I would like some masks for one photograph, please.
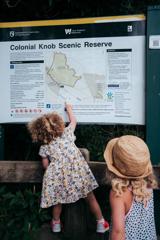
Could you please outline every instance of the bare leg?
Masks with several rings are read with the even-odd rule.
[[[58,204],[54,206],[53,205],[52,214],[53,218],[56,222],[57,221],[61,218],[60,217],[62,209],[62,204]]]
[[[103,219],[103,216],[99,205],[97,201],[93,192],[91,192],[87,195],[86,199],[88,203],[92,213],[94,214],[97,220],[99,220]]]
[[[86,199],[89,205],[92,212],[95,216],[97,221],[97,227],[96,232],[101,233],[103,233],[109,229],[109,225],[107,221],[105,220],[104,219],[99,205],[97,201],[93,192],[91,192],[87,195]]]

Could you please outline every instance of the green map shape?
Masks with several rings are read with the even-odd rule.
[[[67,58],[65,54],[61,53],[54,53],[53,60],[51,66],[48,71],[48,74],[51,78],[52,79],[57,82],[57,84],[61,86],[62,85],[66,85],[71,87],[75,87],[74,86],[79,79],[81,79],[81,77],[80,76],[76,76],[76,71],[72,68],[69,67],[67,63]]]

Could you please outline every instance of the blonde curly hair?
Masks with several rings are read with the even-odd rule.
[[[132,191],[135,201],[140,202],[146,203],[151,197],[151,193],[148,190],[148,188],[154,189],[158,187],[157,181],[155,176],[154,173],[153,173],[146,177],[141,179],[125,179],[118,177],[113,173],[108,170],[108,168],[107,167],[106,174],[107,183],[111,185],[113,191],[117,197],[122,196],[123,192],[125,192],[130,186],[132,190]]]
[[[65,126],[65,124],[62,118],[56,113],[47,113],[49,114],[45,114],[38,118],[34,120],[27,124],[27,127],[31,135],[31,137],[34,142],[38,142],[42,144],[49,144],[50,142],[63,134]]]

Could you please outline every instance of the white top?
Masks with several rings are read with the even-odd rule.
[[[146,208],[142,202],[136,202],[134,199],[133,201],[130,209],[126,216],[125,221],[125,233],[126,235],[125,239],[128,240],[157,240],[155,227],[154,212],[153,193],[153,189],[152,191],[152,195],[150,200],[148,200]]]

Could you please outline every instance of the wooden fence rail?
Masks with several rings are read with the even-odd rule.
[[[0,182],[7,183],[11,182],[14,183],[38,183],[42,182],[43,170],[41,164],[41,162],[37,161],[0,161]],[[88,163],[95,177],[100,185],[104,185],[105,183],[106,165],[104,162],[88,161]],[[157,177],[159,184],[160,182],[160,166],[154,166],[154,171]]]

